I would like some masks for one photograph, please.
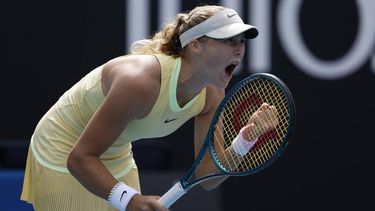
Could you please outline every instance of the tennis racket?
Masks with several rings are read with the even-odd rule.
[[[205,140],[201,149],[194,163],[186,175],[179,180],[174,186],[159,199],[159,203],[165,207],[168,208],[191,188],[196,185],[208,179],[220,176],[242,176],[252,174],[260,171],[268,166],[282,154],[288,143],[291,138],[295,125],[295,108],[294,101],[290,92],[286,85],[277,77],[273,75],[264,73],[258,73],[250,76],[244,79],[234,86],[226,95],[218,107],[213,118]],[[259,108],[264,102],[275,107],[277,111],[277,117],[270,118],[277,118],[277,125],[270,129],[260,135],[250,150],[244,155],[239,157],[234,153],[228,153],[234,140],[241,129],[248,124],[250,118]],[[213,173],[196,178],[194,178],[194,174],[203,157],[206,153],[210,153],[211,158],[218,169],[218,173]]]

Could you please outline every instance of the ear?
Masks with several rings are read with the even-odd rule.
[[[191,51],[192,51],[197,54],[200,54],[202,50],[202,46],[200,42],[197,40],[195,39],[191,41],[188,45]]]

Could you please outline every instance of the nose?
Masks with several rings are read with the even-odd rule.
[[[237,43],[237,44],[234,49],[234,55],[236,56],[240,56],[242,58],[245,52],[245,44],[243,43]]]

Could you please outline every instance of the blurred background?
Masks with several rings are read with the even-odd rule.
[[[35,126],[42,116],[65,91],[91,70],[110,59],[127,53],[129,44],[138,39],[148,38],[160,28],[164,22],[173,19],[174,15],[182,11],[190,10],[198,5],[216,3],[236,9],[246,22],[258,27],[260,34],[258,38],[248,42],[246,56],[231,85],[245,76],[259,72],[267,72],[277,75],[287,84],[294,96],[297,109],[297,123],[296,132],[285,153],[269,168],[251,176],[230,178],[213,192],[204,192],[197,186],[173,206],[171,210],[213,210],[217,211],[240,210],[259,211],[282,210],[374,210],[373,191],[375,187],[374,158],[375,139],[373,135],[375,110],[375,0],[237,0],[209,1],[157,0],[118,0],[104,1],[96,0],[32,1],[20,0],[1,2],[1,77],[0,90],[1,94],[0,157],[0,201],[4,210],[30,210],[30,206],[19,200],[28,145]],[[194,160],[192,133],[194,124],[190,121],[171,136],[160,139],[139,141],[134,144],[134,151],[140,171],[144,194],[162,195],[180,176],[186,172]]]

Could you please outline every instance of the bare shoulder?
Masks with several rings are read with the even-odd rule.
[[[155,57],[151,55],[133,55],[129,56],[124,56],[113,59],[106,63],[103,68],[102,79],[103,88],[105,95],[114,83],[118,81],[127,82],[126,84],[138,85],[142,85],[146,86],[149,85],[153,85],[153,82],[160,84],[160,65]]]
[[[126,102],[122,102],[131,100],[133,104],[137,104],[136,102],[142,103],[144,110],[140,113],[146,114],[152,107],[158,96],[160,88],[160,65],[157,59],[151,55],[133,55],[129,56],[119,57],[110,61],[103,66],[102,81],[103,92],[105,96],[114,95],[118,97],[114,98],[119,104],[129,104]]]

